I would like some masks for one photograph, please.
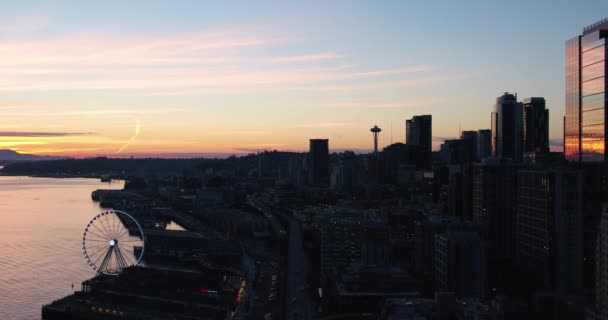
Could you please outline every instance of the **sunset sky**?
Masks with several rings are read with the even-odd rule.
[[[550,113],[551,148],[561,151],[564,108],[564,42],[580,33],[583,27],[608,16],[608,1],[541,1],[279,1],[273,2],[195,1],[2,1],[0,8],[0,148],[27,153],[76,156],[109,155],[151,155],[176,156],[223,153],[245,153],[268,149],[306,151],[309,138],[329,138],[331,150],[369,150],[373,145],[369,129],[375,124],[381,127],[380,146],[404,140],[404,120],[418,114],[432,114],[436,149],[443,139],[457,137],[458,131],[490,128],[490,113],[496,97],[507,91],[517,93],[520,99],[532,96],[545,96]],[[116,152],[131,142],[120,154]]]

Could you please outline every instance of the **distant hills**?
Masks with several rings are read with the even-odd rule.
[[[13,150],[7,149],[0,149],[0,164],[7,164],[16,162],[27,161],[37,161],[54,160],[65,159],[65,157],[47,156],[43,156],[28,154],[22,154]]]

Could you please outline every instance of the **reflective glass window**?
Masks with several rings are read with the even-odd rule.
[[[584,82],[583,81],[582,88],[582,95],[585,96],[594,94],[602,92],[604,92],[605,84],[605,77],[600,77],[602,78],[598,78]]]
[[[582,54],[582,65],[584,66],[592,64],[601,61],[605,60],[605,46],[601,46],[588,51],[587,51]]]
[[[588,126],[582,128],[581,148],[583,161],[603,161],[604,157],[605,141],[605,137],[604,124],[600,125]]]
[[[603,38],[600,39],[599,31],[595,31],[595,32],[589,34],[582,37],[581,38],[581,49],[583,52],[605,44],[605,39]]]
[[[589,111],[583,112],[582,117],[582,123],[583,127],[587,126],[592,125],[604,124],[605,116],[604,111],[606,110],[602,108],[601,109],[597,109]]]
[[[605,93],[598,93],[600,94],[591,95],[583,97],[582,101],[583,107],[583,111],[587,111],[601,108],[605,108],[606,102],[605,97]]]
[[[585,81],[600,77],[605,76],[605,61],[600,61],[600,62],[584,67],[582,71],[582,81]]]
[[[564,149],[565,157],[569,160],[579,161],[580,152],[580,106],[579,102],[580,86],[579,78],[580,72],[580,65],[579,61],[580,55],[580,38],[576,37],[567,41],[566,46],[566,114],[564,126],[564,138],[565,142]]]

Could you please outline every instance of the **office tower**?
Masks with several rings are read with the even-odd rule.
[[[489,244],[493,249],[493,253],[502,258],[509,258],[513,256],[514,250],[515,226],[517,191],[517,167],[508,161],[498,161],[494,159],[487,159],[489,160],[479,164],[475,164],[473,168],[473,188],[472,192],[473,200],[472,206],[473,210],[473,222],[480,224],[489,236]]]
[[[596,255],[596,306],[597,318],[603,320],[608,319],[608,208],[605,204],[604,206],[597,238]]]
[[[517,208],[516,204],[517,198],[517,167],[507,159],[486,159],[481,163],[473,164],[472,171],[472,185],[471,198],[472,218],[473,222],[481,225],[484,242],[488,244],[487,257],[488,285],[500,291],[506,289],[514,283],[515,278],[511,268],[515,255],[515,232]]]
[[[508,158],[514,161],[518,161],[522,159],[523,145],[523,107],[521,103],[517,102],[517,97],[507,92],[496,99],[496,103],[494,107],[494,111],[491,116],[492,122],[492,155],[496,158]]]
[[[606,162],[606,128],[605,124],[606,116],[605,110],[607,101],[606,94],[606,59],[607,45],[606,38],[608,34],[608,18],[583,29],[583,34],[566,41],[566,115],[564,123],[564,151],[566,159],[577,162]]]
[[[304,162],[305,164],[305,157],[297,155],[298,156],[293,156],[288,159],[288,172],[289,178],[293,184],[297,186],[301,186],[305,185],[307,180],[306,177],[306,172]]]
[[[526,285],[527,292],[539,291],[554,291],[559,299],[581,293],[582,287],[582,228],[583,206],[583,176],[581,172],[559,168],[554,169],[538,168],[519,169],[518,176],[517,229],[516,233],[517,253],[517,262],[522,279],[521,283]]]
[[[389,263],[390,235],[388,227],[385,223],[374,221],[363,222],[363,228],[361,256],[362,262],[363,264],[380,266],[381,265],[388,265]]]
[[[327,221],[319,223],[321,230],[321,267],[324,273],[330,274],[334,268],[344,268],[353,262],[359,262],[361,257],[361,232],[362,234],[361,221],[362,217],[356,213],[340,212],[329,217]]]
[[[549,112],[545,107],[545,99],[541,97],[531,97],[523,100],[524,114],[524,152],[549,153]]]
[[[434,292],[435,260],[435,235],[445,233],[449,226],[457,226],[460,222],[456,217],[450,216],[444,216],[434,215],[429,217],[425,220],[417,221],[415,227],[415,275],[419,284],[425,287],[428,292]]]
[[[471,162],[477,160],[477,148],[478,132],[476,131],[463,131],[462,130],[460,139],[464,141],[465,145],[465,149],[469,152],[468,153],[467,159]]]
[[[426,165],[426,156],[420,146],[414,146],[401,143],[395,143],[384,148],[382,154],[384,178],[388,181],[396,182],[400,168],[406,167],[416,169],[425,169]]]
[[[309,183],[314,186],[327,186],[329,183],[329,160],[328,139],[310,139],[309,160],[310,158],[309,165],[310,163],[309,172]]]
[[[579,294],[583,287],[583,268],[582,261],[584,261],[583,253],[584,241],[583,243],[584,227],[584,174],[580,171],[561,169],[555,169],[554,188],[555,192],[554,199],[555,221],[556,256],[557,254],[555,275],[556,283],[556,291],[560,297]]]
[[[477,141],[476,156],[477,160],[485,159],[491,157],[492,153],[492,131],[489,129],[485,129],[481,130],[478,130]]]
[[[437,234],[435,237],[435,278],[437,291],[444,291],[455,292],[458,297],[484,298],[485,289],[485,257],[483,243],[478,233],[474,232],[448,232],[444,234]]]
[[[287,152],[280,152],[275,150],[273,151],[264,151],[258,154],[258,176],[261,178],[267,177],[278,178],[284,178],[288,176],[288,161],[292,154]]]
[[[445,140],[443,144],[440,147],[439,153],[442,163],[447,164],[459,164],[470,163],[475,160],[473,145],[472,140],[457,139],[452,140]]]
[[[362,168],[359,157],[353,151],[346,151],[339,155],[337,163],[332,166],[331,179],[331,188],[339,192],[352,192],[361,182],[360,175]]]
[[[377,155],[378,149],[378,136],[381,131],[381,127],[380,129],[376,124],[374,127],[369,130],[373,133],[374,147],[374,155]]]
[[[406,120],[406,144],[409,145],[421,146],[422,147],[425,159],[425,168],[431,168],[432,140],[432,115],[421,115],[412,117],[412,119]]]

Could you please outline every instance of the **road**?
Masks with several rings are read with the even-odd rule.
[[[294,217],[287,217],[289,224],[289,229],[288,268],[286,278],[287,283],[286,288],[287,297],[286,304],[287,319],[296,320],[307,320],[312,318],[312,306],[307,287],[307,281],[308,263],[306,258],[302,241],[302,232],[300,224]]]

